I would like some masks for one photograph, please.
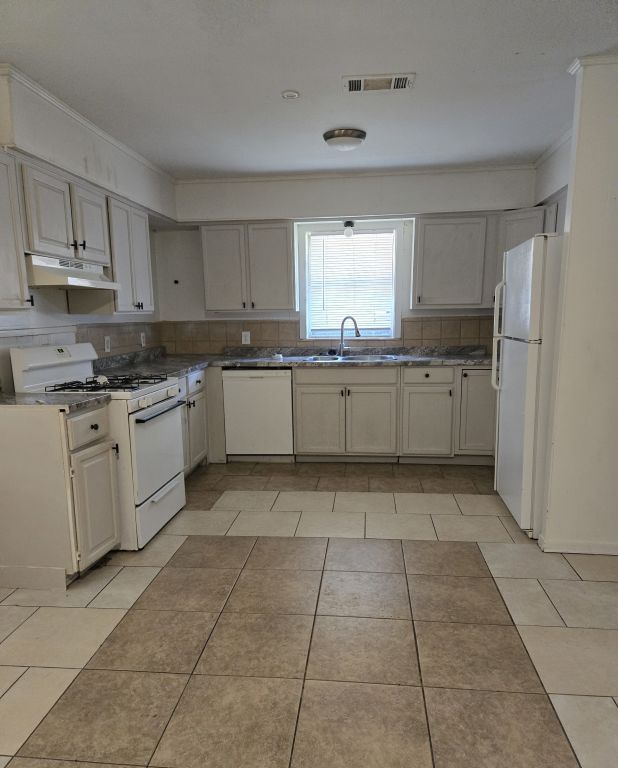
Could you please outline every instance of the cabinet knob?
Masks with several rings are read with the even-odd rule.
[[[243,309],[246,308],[246,302],[243,301],[242,304]]]
[[[429,378],[430,377],[430,373],[426,373],[424,374],[425,378]]]
[[[461,375],[465,378],[469,377],[468,376],[468,373],[466,372],[465,372]]]
[[[199,385],[203,382],[200,380],[196,380],[196,384]]]
[[[255,304],[252,300],[251,305],[252,306],[250,307],[255,308]]]
[[[97,423],[93,424],[91,424],[90,427],[91,430],[98,431],[99,427],[99,424]]]

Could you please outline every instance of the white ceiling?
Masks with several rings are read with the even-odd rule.
[[[0,0],[0,61],[12,63],[100,127],[178,177],[360,170],[533,161],[570,126],[575,81],[565,70],[575,57],[604,51],[618,43],[618,12],[615,0],[52,0]],[[341,90],[342,75],[417,71],[416,86],[408,92],[348,95]],[[332,127],[361,127],[369,134],[364,146],[351,153],[339,153],[325,146],[320,135]],[[303,94],[297,101],[283,101],[280,91],[294,88]]]

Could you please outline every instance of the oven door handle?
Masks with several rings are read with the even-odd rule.
[[[176,401],[172,406],[163,410],[159,411],[153,415],[142,418],[136,418],[135,421],[136,424],[143,424],[155,419],[176,409],[184,405],[186,401]]]

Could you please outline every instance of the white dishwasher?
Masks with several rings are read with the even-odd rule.
[[[226,448],[227,455],[269,454],[288,455],[293,453],[292,398],[291,370],[246,370],[223,370],[223,378]]]

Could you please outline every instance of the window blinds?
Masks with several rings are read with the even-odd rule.
[[[307,233],[306,251],[307,257],[307,332],[310,337],[334,337],[338,335],[342,318],[349,314],[354,316],[364,336],[393,336],[394,299],[395,230],[383,231],[357,232],[351,237],[346,237],[342,234]]]

